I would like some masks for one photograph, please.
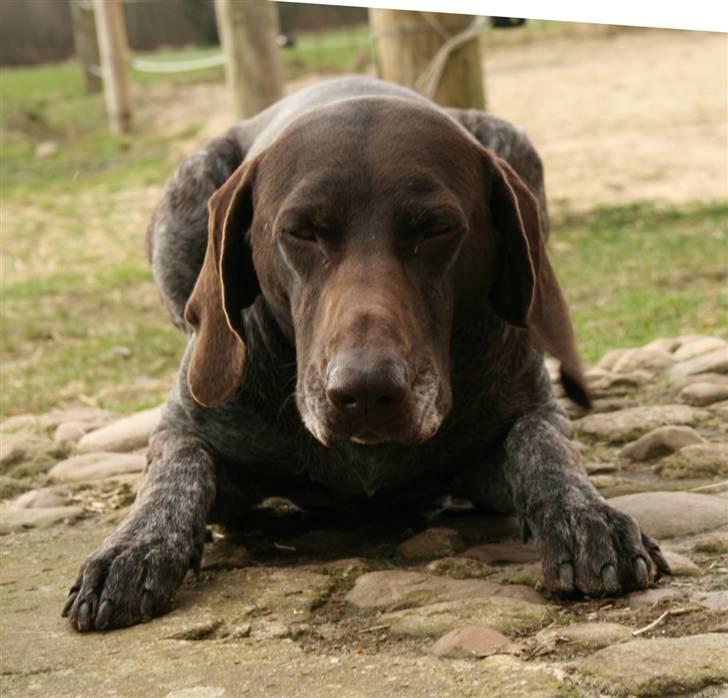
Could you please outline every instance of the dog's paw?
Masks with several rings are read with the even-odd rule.
[[[541,523],[536,532],[536,541],[542,555],[544,584],[547,591],[561,595],[582,593],[592,596],[615,595],[646,588],[663,574],[670,574],[670,569],[656,542],[640,530],[636,522],[631,517],[612,508],[602,500],[595,500],[584,507],[554,509]]]
[[[87,559],[81,567],[79,574],[70,591],[62,613],[78,631],[104,630],[123,627],[146,621],[170,611],[173,607],[177,591],[190,565],[190,556],[177,553],[165,542],[159,539],[138,535],[109,541]]]

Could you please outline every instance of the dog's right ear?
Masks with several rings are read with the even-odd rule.
[[[194,346],[187,373],[188,386],[195,401],[204,406],[215,407],[230,399],[238,390],[244,373],[246,353],[242,310],[254,302],[260,290],[252,259],[248,236],[253,216],[252,190],[255,177],[255,163],[243,163],[230,177],[222,187],[215,192],[208,202],[208,243],[203,265],[185,309],[185,319],[195,331]]]

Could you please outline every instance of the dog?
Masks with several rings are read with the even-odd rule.
[[[376,517],[404,506],[424,506],[445,495],[466,498],[477,508],[517,515],[525,537],[533,536],[542,559],[545,589],[556,594],[612,595],[643,588],[670,571],[656,542],[640,531],[633,519],[609,506],[588,481],[570,444],[570,421],[553,396],[542,354],[547,351],[557,359],[566,396],[588,408],[589,399],[567,306],[547,254],[548,217],[541,160],[525,134],[514,125],[474,110],[444,109],[408,89],[372,79],[351,76],[306,88],[238,125],[181,164],[168,183],[149,225],[147,247],[160,297],[173,322],[189,334],[188,344],[161,422],[150,441],[146,481],[124,523],[83,564],[62,612],[79,631],[104,630],[143,622],[170,610],[186,571],[199,570],[208,522],[232,525],[268,496],[282,496],[306,510],[336,510]]]

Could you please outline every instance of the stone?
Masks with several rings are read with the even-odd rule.
[[[503,585],[478,579],[459,580],[411,571],[396,570],[370,572],[359,577],[354,586],[346,596],[346,600],[359,608],[389,608],[419,606],[445,601],[470,600],[485,597],[511,598],[524,600],[533,604],[544,604],[543,597],[531,588],[521,585]]]
[[[639,348],[630,350],[622,354],[614,363],[611,370],[616,373],[628,373],[640,370],[647,371],[653,374],[659,374],[670,368],[676,362],[671,354],[663,350]]]
[[[683,492],[657,491],[620,496],[608,500],[609,504],[635,518],[638,523],[646,533],[658,539],[686,536],[700,533],[723,527],[728,525],[728,500],[707,494]]]
[[[451,631],[436,641],[432,647],[432,653],[438,656],[459,657],[465,656],[486,657],[511,647],[513,643],[503,634],[484,626],[468,625]]]
[[[403,558],[412,560],[433,558],[456,554],[465,548],[465,544],[461,536],[457,531],[447,528],[429,528],[404,541],[398,548],[398,552]]]
[[[426,567],[428,573],[436,575],[441,575],[456,579],[483,578],[493,574],[496,570],[489,565],[478,560],[464,557],[456,557],[450,556],[431,561]]]
[[[666,352],[672,354],[675,350],[681,346],[681,340],[674,338],[659,338],[650,342],[642,348],[646,350],[657,350]]]
[[[690,427],[682,426],[665,426],[652,430],[635,441],[628,444],[620,451],[620,456],[625,459],[633,461],[642,462],[675,452],[686,446],[704,441],[697,431]]]
[[[37,428],[39,420],[34,414],[21,414],[9,417],[1,422],[0,423],[0,433],[4,434],[17,432],[20,431],[33,431]]]
[[[711,554],[723,554],[728,553],[728,532],[716,532],[714,534],[702,537],[693,543],[693,550],[697,552]]]
[[[560,698],[577,695],[576,689],[564,672],[555,667],[551,667],[524,661],[505,654],[498,654],[484,659],[477,664],[482,673],[478,688],[473,694],[493,698]]]
[[[641,609],[650,607],[657,603],[666,599],[671,599],[679,596],[680,591],[672,588],[655,588],[628,593],[628,598],[631,609]]]
[[[706,478],[728,475],[728,444],[714,443],[700,443],[687,446],[675,453],[660,461],[654,469],[662,477],[667,479]]]
[[[54,492],[48,488],[41,488],[26,492],[12,501],[11,505],[16,508],[30,508],[34,509],[39,508],[47,508],[62,507],[68,504],[67,498]]]
[[[73,520],[83,515],[83,509],[78,506],[67,506],[47,508],[17,508],[3,503],[0,507],[0,534],[4,535],[10,532],[30,528],[49,528],[58,523],[68,520]]]
[[[51,479],[59,481],[89,481],[106,479],[119,475],[142,472],[146,465],[146,456],[139,454],[116,453],[102,452],[76,455],[58,463],[49,471],[48,475]]]
[[[728,385],[724,384],[705,382],[696,382],[688,385],[680,391],[678,398],[690,405],[697,406],[704,406],[728,399]]]
[[[385,613],[377,617],[377,624],[386,625],[393,634],[421,637],[441,636],[465,624],[483,625],[504,634],[521,633],[541,627],[548,622],[549,615],[545,606],[507,597],[492,597],[477,599],[462,599],[455,601],[446,601]]]
[[[685,361],[728,346],[725,341],[717,337],[699,337],[691,341],[687,341],[674,351],[673,356],[676,361]]]
[[[597,363],[597,367],[606,371],[610,371],[614,365],[621,357],[624,354],[630,350],[624,349],[615,349],[606,353]]]
[[[81,438],[77,445],[77,453],[85,453],[102,451],[113,452],[128,452],[147,446],[151,433],[160,422],[163,406],[158,406],[118,420],[106,426],[88,433]]]
[[[719,591],[699,591],[695,592],[690,595],[690,600],[700,605],[715,610],[724,610],[728,609],[728,591],[723,590]]]
[[[578,622],[573,624],[549,628],[541,632],[538,637],[539,643],[545,645],[563,643],[584,649],[594,650],[614,644],[631,640],[633,638],[632,631],[629,627],[620,624],[609,622]]]
[[[591,678],[598,687],[611,695],[622,696],[660,696],[689,693],[728,680],[728,635],[714,633],[675,638],[638,639],[604,648],[579,661],[576,666],[578,672]]]
[[[70,407],[66,408],[53,410],[41,417],[40,422],[43,429],[50,430],[55,430],[57,427],[66,422],[76,422],[80,423],[100,426],[109,423],[119,417],[116,413],[106,410],[89,407]]]
[[[486,544],[470,547],[462,555],[490,564],[507,563],[526,563],[540,560],[540,556],[534,545],[529,545],[517,543],[497,543],[493,544]]]
[[[712,372],[721,374],[728,373],[728,347],[723,347],[678,363],[670,370],[670,376],[674,378],[680,378],[686,376]]]
[[[625,373],[605,373],[600,376],[593,375],[590,381],[590,389],[596,395],[623,395],[649,383],[653,377],[652,373],[642,370]]]
[[[670,567],[673,576],[698,576],[702,574],[701,568],[688,558],[675,552],[662,549],[663,555]]]
[[[693,408],[685,405],[659,405],[629,408],[615,412],[591,415],[583,418],[574,423],[574,427],[578,434],[613,443],[623,443],[637,438],[650,431],[663,426],[692,424],[697,418],[697,413]]]

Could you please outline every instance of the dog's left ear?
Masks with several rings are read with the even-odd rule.
[[[185,318],[195,331],[195,339],[187,374],[188,386],[195,401],[204,406],[215,407],[230,399],[239,388],[245,368],[246,350],[242,310],[253,303],[260,290],[254,267],[248,237],[253,215],[252,191],[255,174],[255,163],[243,163],[212,196],[208,203],[208,240],[206,254],[194,288],[185,309]]]
[[[497,259],[496,277],[490,294],[491,308],[509,324],[528,328],[539,346],[560,361],[562,382],[567,396],[582,407],[590,407],[591,401],[578,354],[568,307],[547,254],[540,220],[537,200],[522,180],[507,162],[485,150],[490,179],[490,211],[496,235]]]

